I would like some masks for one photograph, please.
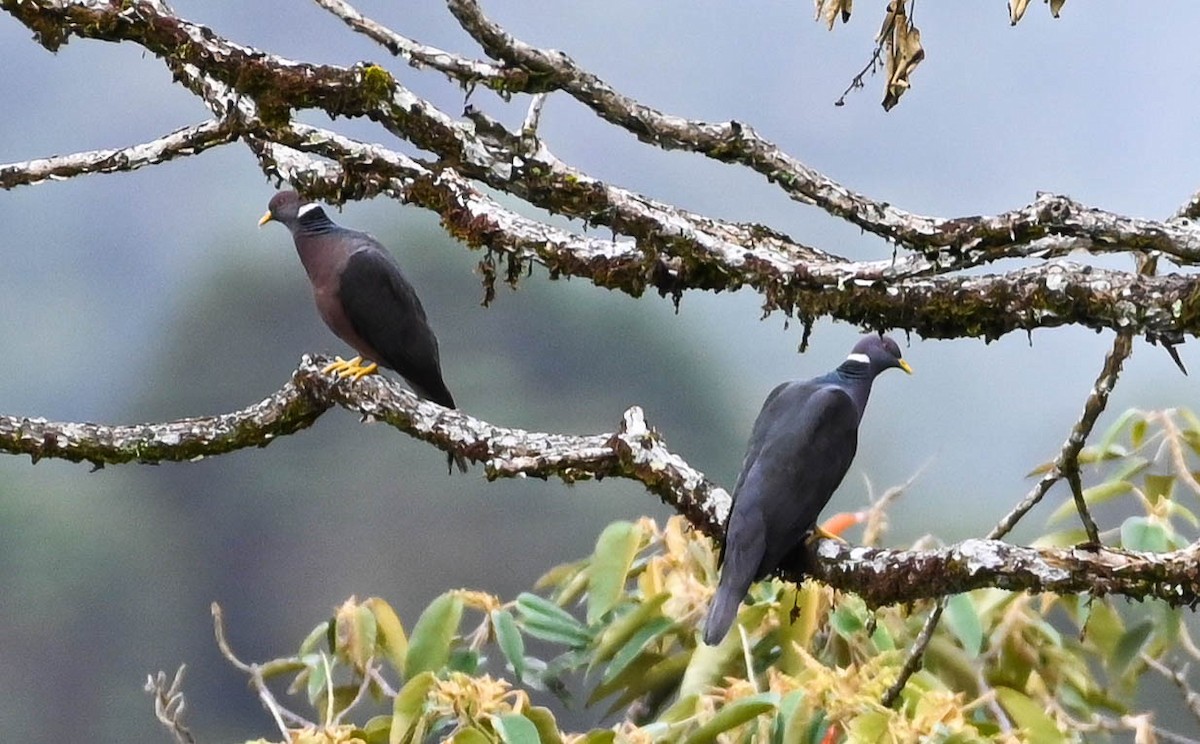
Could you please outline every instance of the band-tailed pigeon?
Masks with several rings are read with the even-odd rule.
[[[816,526],[817,517],[844,478],[856,451],[858,429],[875,377],[889,367],[912,372],[893,339],[873,334],[860,339],[844,362],[834,371],[811,380],[782,383],[769,394],[755,422],[735,489],[722,552],[719,583],[705,622],[704,643],[712,645],[720,642],[733,624],[740,603],[753,582],[767,577],[785,564],[796,549],[803,549],[806,537]]]
[[[275,194],[258,225],[277,220],[290,230],[300,258],[310,280],[319,314],[330,329],[360,355],[350,360],[337,359],[323,371],[357,379],[376,372],[377,364],[398,372],[417,395],[448,408],[457,407],[443,380],[439,357],[438,344],[416,292],[390,254],[374,237],[362,232],[346,229],[332,222],[319,204],[309,201],[290,189]],[[451,453],[449,460],[464,472],[467,468],[464,458]]]

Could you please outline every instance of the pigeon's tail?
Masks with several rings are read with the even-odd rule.
[[[706,617],[703,635],[704,643],[711,646],[719,644],[724,638],[734,622],[742,599],[746,595],[754,576],[749,572],[738,571],[736,566],[726,563],[722,570],[717,590],[712,600]]]
[[[448,473],[452,475],[456,465],[461,473],[465,473],[468,472],[468,464],[466,460],[461,454],[452,451],[449,452],[447,457],[448,467]]]
[[[728,632],[736,616],[737,609],[740,603],[740,598],[719,591],[712,600],[705,622],[703,636],[704,643],[711,646],[718,645]]]

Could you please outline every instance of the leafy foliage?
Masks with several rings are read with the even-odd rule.
[[[697,626],[716,585],[716,554],[711,542],[692,533],[681,516],[660,526],[651,520],[613,523],[603,531],[589,557],[548,570],[535,589],[507,602],[484,593],[456,589],[433,600],[408,633],[384,599],[349,600],[307,637],[295,656],[262,667],[292,677],[291,691],[304,693],[320,723],[291,732],[293,741],[405,744],[433,740],[491,743],[653,741],[689,742],[1068,742],[1089,731],[1113,730],[1112,720],[1148,732],[1149,716],[1132,710],[1145,670],[1191,642],[1179,611],[1157,602],[1136,606],[1083,596],[1032,596],[987,589],[953,597],[926,653],[924,669],[913,676],[893,709],[879,704],[922,626],[922,608],[892,607],[872,611],[858,598],[809,582],[799,587],[775,579],[756,584],[741,609],[736,629],[716,648],[699,643]],[[1200,421],[1188,411],[1127,412],[1083,458],[1099,478],[1085,491],[1089,507],[1110,504],[1137,512],[1105,534],[1137,549],[1166,549],[1196,537],[1193,509],[1175,501],[1178,492],[1200,495],[1189,461],[1200,454]],[[575,705],[567,691],[584,685],[586,704],[622,716],[615,725],[574,735],[561,731],[551,710],[532,701],[547,692]],[[390,713],[355,724],[341,722],[369,697],[390,704]],[[1067,519],[1075,504],[1069,497],[1050,522]],[[1070,540],[1073,531],[1047,535],[1047,542]]]

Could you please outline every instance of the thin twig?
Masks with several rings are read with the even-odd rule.
[[[1078,470],[1078,457],[1098,418],[1106,406],[1109,395],[1117,380],[1124,362],[1132,351],[1132,335],[1120,332],[1114,340],[1112,348],[1106,357],[1101,371],[1085,403],[1081,417],[1074,425],[1058,456],[1052,465],[1026,497],[989,532],[988,539],[999,539],[1012,530],[1022,517],[1038,504],[1054,484],[1064,477],[1066,470],[1072,468]],[[1089,534],[1089,538],[1098,542],[1098,535]],[[1089,514],[1084,526],[1091,521]],[[1081,518],[1087,513],[1085,509],[1081,514]]]
[[[908,654],[897,678],[885,692],[881,699],[881,704],[885,707],[891,707],[899,698],[909,679],[921,666],[924,653],[933,636],[948,601],[948,597],[941,597],[936,600],[935,605],[926,619]]]
[[[1025,498],[988,533],[988,540],[996,540],[1007,534],[1028,511],[1038,504],[1054,484],[1065,476],[1069,479],[1080,516],[1092,544],[1098,547],[1101,543],[1098,531],[1083,499],[1079,475],[1078,457],[1106,404],[1119,375],[1124,361],[1132,351],[1132,335],[1122,331],[1114,340],[1112,349],[1106,356],[1102,369],[1085,403],[1083,413],[1074,425],[1051,468]],[[881,699],[884,705],[889,706],[896,701],[909,679],[918,669],[947,602],[947,597],[941,597],[910,649],[898,678]]]
[[[285,717],[298,727],[315,728],[315,724],[309,721],[280,705],[267,685],[263,676],[261,665],[243,663],[233,652],[226,638],[222,611],[218,603],[213,602],[211,608],[217,645],[223,657],[236,668],[247,674],[261,702],[273,718],[285,742],[291,740],[290,729],[285,721]]]
[[[411,66],[418,69],[425,67],[436,70],[461,84],[472,84],[477,81],[486,81],[501,90],[511,85],[519,85],[523,76],[489,63],[470,59],[435,47],[419,43],[363,15],[347,2],[343,0],[313,0],[319,5],[334,14],[354,30],[374,40],[394,55],[402,58]]]
[[[861,89],[865,87],[865,77],[869,74],[874,74],[881,63],[881,58],[884,48],[884,44],[881,38],[876,45],[871,57],[862,70],[854,76],[848,86],[834,103],[834,105],[839,107],[845,105],[846,96],[856,89]]]
[[[1188,667],[1186,663],[1178,669],[1167,666],[1157,659],[1143,652],[1139,657],[1150,668],[1174,684],[1184,697],[1185,704],[1194,717],[1200,722],[1200,694],[1191,685],[1187,677],[1188,673]]]
[[[155,716],[174,738],[177,744],[195,744],[196,740],[193,735],[182,723],[182,718],[186,708],[186,702],[181,688],[186,667],[185,663],[179,667],[173,679],[168,684],[165,672],[160,671],[155,675],[148,675],[144,689],[154,697]]]

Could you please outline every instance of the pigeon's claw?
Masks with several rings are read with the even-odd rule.
[[[352,378],[357,381],[363,377],[377,372],[378,368],[377,363],[362,364],[362,356],[357,356],[349,360],[344,360],[338,355],[335,360],[322,369],[322,373],[328,374],[332,373],[341,378]]]

